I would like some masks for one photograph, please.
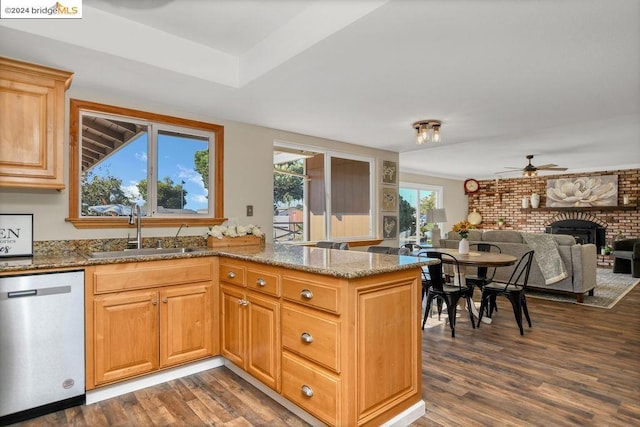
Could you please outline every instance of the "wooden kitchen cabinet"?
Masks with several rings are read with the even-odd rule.
[[[0,187],[43,188],[64,189],[64,133],[65,111],[65,92],[71,84],[73,73],[6,58],[0,57],[0,147]]]
[[[87,351],[87,389],[92,388],[211,356],[217,351],[217,335],[214,326],[214,263],[208,258],[187,259],[116,264],[89,267],[85,270]]]
[[[220,320],[221,354],[237,366],[241,368],[263,383],[276,391],[280,391],[280,304],[277,295],[279,295],[279,279],[276,273],[265,266],[257,266],[251,263],[233,263],[222,261],[220,265],[220,293],[221,307]]]
[[[235,259],[221,257],[219,273],[221,301],[221,354],[254,377],[269,385],[280,378],[279,393],[326,424],[338,426],[377,426],[421,402],[421,335],[418,328],[421,317],[420,269],[414,269],[348,279]]]

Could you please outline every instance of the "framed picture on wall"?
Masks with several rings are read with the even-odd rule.
[[[398,229],[398,221],[397,216],[383,216],[383,239],[392,239],[397,237]]]
[[[0,214],[0,257],[31,257],[33,254],[33,214]]]
[[[397,188],[393,187],[383,187],[382,192],[382,211],[396,211],[398,204],[398,193]]]
[[[555,179],[548,179],[546,191],[548,207],[586,207],[609,206],[617,206],[618,202],[618,175],[605,175],[607,176],[583,177],[575,177]]]
[[[397,184],[397,163],[393,161],[389,161],[385,160],[384,162],[383,160],[382,181],[385,184]]]

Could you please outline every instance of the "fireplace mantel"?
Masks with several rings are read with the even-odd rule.
[[[621,206],[611,206],[589,207],[549,207],[527,208],[521,208],[520,210],[523,212],[550,211],[614,211],[633,210],[637,210],[639,206],[631,205],[625,205]]]

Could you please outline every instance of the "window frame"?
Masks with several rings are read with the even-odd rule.
[[[308,151],[323,155],[323,163],[324,177],[323,181],[324,189],[325,212],[324,225],[325,236],[323,240],[327,240],[351,242],[362,242],[368,244],[381,241],[377,235],[378,226],[376,205],[377,201],[376,197],[377,189],[376,171],[377,159],[371,156],[361,155],[309,145],[293,143],[280,140],[274,140],[273,147],[274,151],[278,148]],[[332,232],[331,227],[331,159],[335,157],[343,159],[366,162],[369,164],[369,197],[370,203],[369,208],[370,228],[369,235],[363,236],[330,237]],[[309,243],[316,241],[310,239],[309,203],[307,199],[309,190],[309,183],[305,180],[303,183],[303,228],[304,230],[302,244]],[[307,174],[306,163],[304,165],[304,174]]]
[[[399,182],[398,193],[400,196],[400,191],[404,189],[409,190],[414,190],[418,192],[418,196],[417,200],[418,204],[416,212],[416,235],[409,237],[415,237],[418,241],[410,241],[411,243],[420,244],[420,236],[418,233],[420,218],[420,198],[419,196],[421,191],[428,191],[436,193],[436,208],[444,208],[443,199],[444,201],[444,186],[407,182]],[[438,223],[438,227],[441,227],[443,223]]]
[[[69,215],[65,220],[72,223],[76,228],[128,228],[128,222],[119,217],[90,217],[82,216],[80,211],[81,177],[81,165],[80,111],[120,116],[126,119],[151,122],[162,126],[175,126],[183,128],[190,128],[195,131],[213,132],[215,136],[215,147],[212,158],[210,151],[209,162],[213,161],[214,174],[209,175],[209,196],[213,198],[213,211],[207,216],[194,217],[190,216],[165,215],[152,217],[141,217],[142,224],[151,227],[175,227],[184,224],[196,226],[208,226],[220,224],[226,220],[224,216],[223,193],[224,185],[223,181],[224,173],[223,165],[224,157],[224,126],[154,113],[75,99],[70,99],[69,166]]]

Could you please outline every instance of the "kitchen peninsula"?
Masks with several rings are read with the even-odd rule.
[[[19,267],[0,266],[0,275],[80,268],[85,269],[85,293],[87,341],[87,394],[112,386],[122,386],[122,381],[145,376],[196,360],[218,357],[233,369],[247,374],[268,387],[269,394],[283,397],[324,423],[331,425],[357,425],[406,424],[424,414],[421,380],[421,290],[420,267],[435,260],[285,245],[241,247],[129,258],[47,257],[47,264],[34,257],[32,263]],[[139,331],[129,331],[138,339],[151,328],[154,336],[145,340],[152,344],[136,354],[124,352],[118,346],[129,340],[121,335],[127,330],[108,324],[112,320],[136,324],[109,308],[112,301],[121,309],[126,301],[131,301],[137,313],[158,324],[145,324]],[[183,336],[179,338],[169,328],[177,323],[181,324]],[[167,316],[188,310],[189,315],[169,321]],[[189,332],[188,318],[195,318]],[[109,347],[110,338],[116,347]]]

